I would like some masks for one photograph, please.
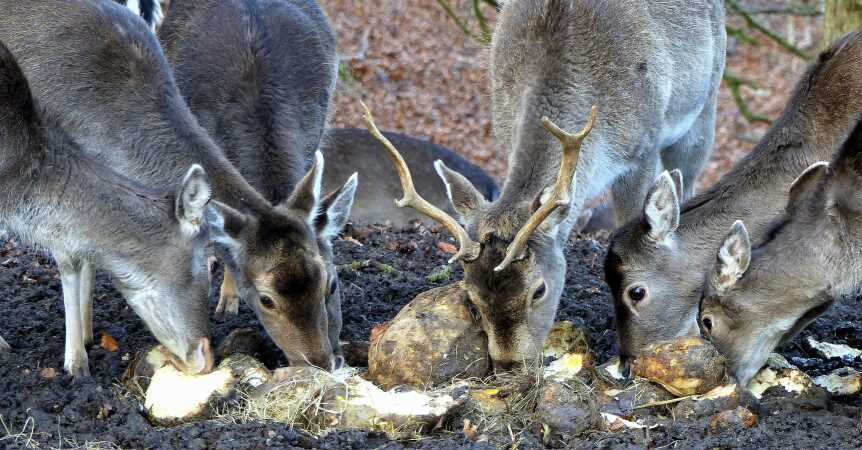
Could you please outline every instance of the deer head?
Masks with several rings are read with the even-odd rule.
[[[270,336],[284,352],[292,365],[314,365],[328,370],[335,366],[340,326],[332,326],[329,320],[336,320],[340,325],[340,313],[334,318],[336,304],[340,305],[340,293],[330,243],[347,222],[355,194],[358,178],[355,174],[342,186],[321,199],[322,173],[324,169],[324,162],[321,152],[316,152],[314,165],[296,187],[290,197],[266,214],[254,216],[232,210],[225,216],[227,239],[219,258],[226,264],[226,277],[230,277],[237,294],[253,309]]]
[[[834,298],[854,293],[859,287],[858,273],[862,258],[859,245],[862,240],[862,205],[859,194],[862,183],[862,159],[856,155],[862,147],[862,128],[858,127],[833,164],[835,171],[823,162],[812,164],[791,186],[784,217],[777,221],[767,239],[757,248],[752,248],[745,225],[740,221],[735,222],[719,249],[711,269],[706,274],[699,316],[702,331],[730,361],[735,378],[744,386],[764,364],[770,352],[790,339],[828,308]]]
[[[465,287],[472,302],[479,311],[482,325],[488,336],[490,354],[496,369],[503,370],[536,357],[552,325],[564,283],[566,262],[562,251],[568,236],[559,236],[560,223],[567,221],[573,179],[582,142],[590,134],[598,111],[594,108],[582,131],[577,134],[566,133],[547,118],[541,119],[545,129],[559,140],[562,146],[560,169],[554,184],[548,187],[536,199],[528,199],[517,209],[510,209],[506,206],[488,202],[466,178],[437,161],[434,166],[446,185],[448,195],[461,222],[424,200],[415,190],[409,168],[395,147],[379,132],[367,107],[364,119],[371,133],[382,143],[398,171],[405,197],[395,202],[398,207],[411,207],[445,226],[458,241],[459,249],[449,262],[460,261],[465,272]]]

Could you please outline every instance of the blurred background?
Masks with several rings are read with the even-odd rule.
[[[489,32],[493,28],[497,2],[493,0],[320,0],[336,31],[341,59],[340,81],[332,127],[362,127],[359,99],[363,98],[374,111],[380,129],[400,132],[447,146],[480,165],[500,182],[506,174],[506,158],[493,137],[490,104],[490,83],[486,67]],[[711,160],[699,180],[699,190],[711,184],[751,150],[782,110],[798,78],[820,49],[847,30],[857,29],[862,23],[862,0],[725,0],[728,17],[727,70],[721,87],[716,142]]]

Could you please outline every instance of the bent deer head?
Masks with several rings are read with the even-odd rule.
[[[496,369],[505,370],[536,357],[553,323],[557,305],[562,291],[566,264],[562,251],[568,236],[562,236],[560,224],[567,220],[574,176],[582,143],[592,130],[598,110],[594,108],[584,127],[578,134],[571,134],[561,129],[545,116],[542,120],[543,127],[560,141],[562,149],[560,167],[554,184],[548,187],[535,198],[514,206],[507,202],[488,202],[466,178],[437,161],[434,166],[446,185],[452,205],[466,226],[422,198],[415,190],[409,168],[394,145],[377,129],[370,112],[364,104],[366,126],[382,144],[398,172],[404,194],[403,198],[395,202],[398,207],[411,207],[440,223],[458,240],[459,250],[448,262],[460,261],[465,272],[465,286],[471,300],[480,313],[481,323],[489,339],[489,350]]]

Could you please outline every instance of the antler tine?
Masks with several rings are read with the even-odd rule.
[[[598,108],[594,105],[591,110],[590,116],[584,128],[578,134],[571,134],[561,129],[547,117],[542,117],[543,126],[562,143],[562,151],[560,169],[550,197],[528,220],[515,237],[512,243],[508,246],[505,258],[494,270],[500,272],[515,260],[523,257],[528,241],[537,228],[559,207],[568,205],[571,201],[570,197],[571,187],[577,166],[578,159],[582,143],[593,128],[597,115]]]
[[[370,110],[362,101],[361,103],[365,113],[363,117],[368,129],[377,140],[381,142],[386,149],[390,159],[396,167],[404,194],[402,198],[395,201],[396,206],[400,208],[408,206],[438,222],[447,228],[451,234],[459,240],[459,251],[449,260],[450,264],[458,260],[471,261],[479,257],[480,245],[471,239],[465,230],[454,218],[425,200],[416,192],[410,171],[402,156],[391,142],[379,131],[374,122]]]

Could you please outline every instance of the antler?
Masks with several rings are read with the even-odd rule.
[[[471,239],[465,230],[454,218],[425,200],[416,192],[409,168],[399,152],[394,146],[379,130],[375,125],[370,111],[364,102],[360,102],[365,112],[363,118],[367,127],[374,137],[383,144],[387,151],[388,156],[395,166],[399,176],[404,196],[399,200],[395,201],[396,206],[400,208],[408,206],[445,226],[454,237],[458,238],[460,249],[449,261],[450,264],[458,260],[471,261],[477,259],[480,253],[480,245]]]
[[[515,237],[512,243],[508,246],[505,258],[494,270],[498,272],[503,270],[516,259],[522,258],[529,239],[535,231],[551,213],[559,207],[568,205],[571,201],[570,194],[575,173],[582,142],[591,131],[597,116],[597,106],[593,106],[588,121],[582,130],[576,134],[571,134],[561,129],[546,116],[541,119],[545,128],[559,140],[562,145],[562,151],[560,169],[551,195],[547,200],[528,220]]]

